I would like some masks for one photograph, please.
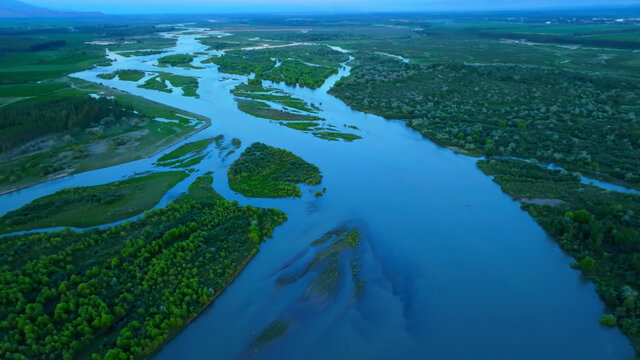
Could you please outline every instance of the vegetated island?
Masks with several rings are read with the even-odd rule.
[[[190,69],[188,68],[195,69],[202,69],[202,68],[194,66],[191,64],[195,57],[195,56],[187,54],[173,54],[175,55],[170,55],[162,57],[158,59],[158,65],[161,67],[169,67],[167,66],[176,67],[180,67]]]
[[[296,155],[286,150],[273,147],[260,143],[254,143],[246,149],[241,155],[229,168],[228,173],[229,185],[231,189],[249,197],[277,198],[282,197],[301,197],[301,189],[295,184],[304,183],[311,185],[319,185],[323,177],[318,167],[305,161]]]
[[[178,183],[186,178],[187,174],[182,171],[173,171],[152,174],[96,186],[68,188],[38,199],[16,210],[8,212],[0,218],[0,234],[36,229],[44,229],[56,227],[74,227],[83,228],[110,223],[137,215],[155,206],[166,192]]]
[[[4,359],[14,357],[71,359],[76,358],[105,359],[148,358],[180,331],[223,291],[257,252],[262,241],[271,236],[273,228],[287,219],[279,210],[242,207],[221,197],[211,187],[212,177],[199,177],[186,194],[164,208],[149,211],[139,220],[112,227],[81,232],[66,231],[7,237],[0,243],[2,294],[0,309],[0,351]]]
[[[189,76],[178,75],[165,72],[150,72],[152,77],[149,78],[137,87],[147,89],[160,91],[169,93],[173,93],[173,89],[168,86],[167,82],[173,87],[182,89],[183,93],[183,96],[199,98],[197,91],[199,87],[198,78]],[[138,82],[147,76],[147,72],[136,70],[118,70],[113,72],[98,75],[99,78],[107,80],[112,80],[116,78],[122,81]]]
[[[249,79],[247,84],[239,84],[231,91],[238,105],[238,109],[252,116],[278,121],[283,125],[296,130],[310,133],[319,138],[335,141],[341,140],[350,141],[361,139],[360,135],[338,131],[334,126],[321,123],[324,119],[316,115],[320,109],[317,105],[292,96],[288,93],[280,89],[264,87],[260,79]],[[269,102],[281,107],[281,109],[274,108]]]
[[[198,78],[195,77],[178,75],[164,72],[159,72],[155,77],[150,78],[137,87],[164,92],[173,93],[173,89],[169,88],[167,82],[171,84],[174,87],[181,88],[183,92],[183,96],[199,98],[197,91],[199,87]]]
[[[211,121],[207,118],[115,90],[75,79],[67,79],[74,85],[72,89],[62,91],[49,90],[37,96],[23,99],[0,108],[0,165],[3,170],[0,176],[0,193],[20,189],[46,180],[127,162],[150,156],[164,148],[206,127]]]
[[[205,151],[209,145],[215,141],[214,137],[184,144],[170,152],[161,156],[158,160],[156,164],[157,165],[165,167],[184,168],[196,165],[202,161],[206,155]]]
[[[228,51],[221,57],[213,56],[209,61],[218,65],[221,72],[244,75],[255,74],[256,79],[268,80],[285,83],[292,86],[299,85],[304,87],[319,88],[329,76],[336,74],[341,63],[348,60],[348,55],[335,51],[324,45],[306,44],[292,44],[293,46],[274,48],[236,50]]]
[[[111,80],[117,77],[119,80],[124,81],[137,82],[144,78],[146,74],[144,71],[136,70],[118,70],[111,73],[103,74],[98,75],[99,78],[107,80]]]

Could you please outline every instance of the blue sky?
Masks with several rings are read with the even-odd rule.
[[[627,5],[640,4],[640,0],[320,0],[172,0],[22,0],[31,4],[55,9],[93,11],[101,11],[107,13],[176,13],[231,12],[289,12],[322,11],[328,12],[343,11],[418,11],[441,10],[491,10],[508,9],[588,6],[605,4],[612,5]]]

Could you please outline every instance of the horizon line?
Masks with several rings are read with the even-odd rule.
[[[582,5],[573,6],[569,5],[547,6],[525,6],[507,7],[488,9],[484,8],[449,8],[427,9],[368,10],[350,9],[337,9],[325,10],[308,6],[299,6],[298,10],[284,11],[278,10],[238,11],[238,9],[222,9],[214,11],[190,12],[192,11],[164,12],[140,12],[136,11],[128,12],[116,12],[96,10],[89,11],[55,8],[33,5],[42,9],[50,10],[56,12],[68,12],[91,15],[108,16],[117,16],[140,15],[144,16],[177,15],[205,16],[210,15],[272,15],[279,16],[302,15],[325,15],[340,14],[344,15],[361,14],[405,14],[409,13],[416,14],[444,14],[449,13],[462,14],[466,13],[473,14],[485,13],[528,12],[571,11],[600,10],[636,9],[640,10],[640,3],[636,4],[604,4]]]

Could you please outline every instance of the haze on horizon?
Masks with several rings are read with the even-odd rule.
[[[487,0],[328,0],[318,1],[311,4],[309,0],[282,0],[275,2],[271,0],[94,0],[90,1],[82,0],[27,0],[23,2],[34,5],[59,10],[90,11],[98,11],[110,14],[143,13],[148,14],[157,13],[161,14],[174,13],[244,13],[273,12],[350,12],[417,11],[482,11],[528,9],[563,8],[599,6],[619,6],[640,5],[640,0]]]

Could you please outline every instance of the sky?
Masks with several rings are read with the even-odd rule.
[[[605,4],[610,5],[640,5],[640,0],[22,0],[34,5],[60,10],[95,11],[114,14],[121,13],[231,13],[284,12],[333,12],[366,11],[374,12],[385,11],[407,11],[482,10],[559,8],[593,6]]]

